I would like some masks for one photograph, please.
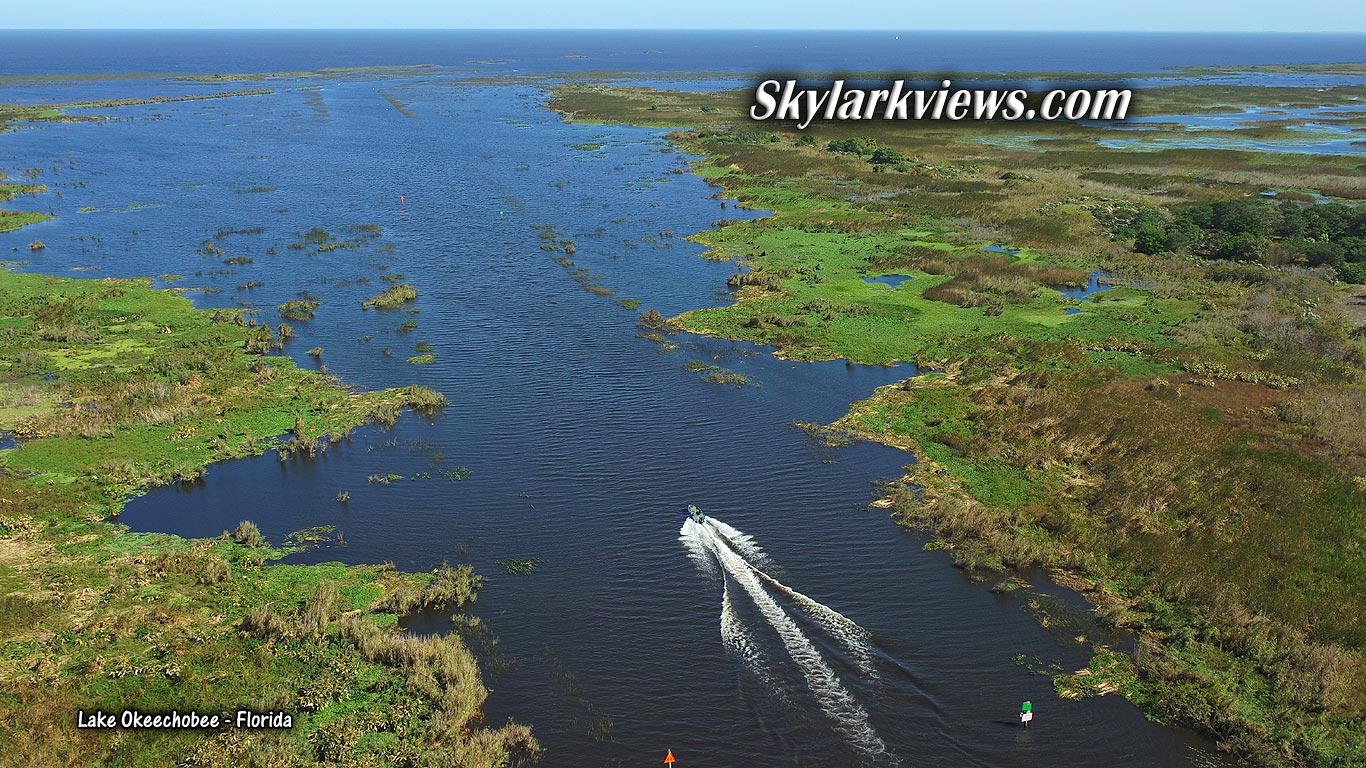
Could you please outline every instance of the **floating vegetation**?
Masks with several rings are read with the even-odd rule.
[[[365,240],[350,240],[348,241],[337,241],[321,244],[316,247],[316,252],[323,253],[341,249],[355,249],[359,248],[365,244]]]
[[[1093,656],[1086,667],[1072,674],[1054,674],[1055,691],[1060,698],[1071,699],[1110,694],[1118,692],[1127,698],[1139,696],[1143,690],[1134,661],[1128,654],[1116,651],[1105,645],[1100,645],[1095,648]]]
[[[415,330],[419,327],[417,321],[405,321],[397,328],[397,332],[404,334],[409,333]]]
[[[372,474],[367,479],[368,484],[388,485],[396,481],[403,480],[404,476],[400,474],[392,473],[382,474]]]
[[[404,274],[394,273],[380,275],[380,279],[389,283],[397,283],[403,281],[405,278]]]
[[[304,321],[315,318],[317,308],[323,303],[319,301],[297,299],[285,302],[278,307],[279,312],[282,317],[289,320]]]
[[[729,384],[740,386],[750,383],[750,379],[742,374],[717,366],[695,361],[690,361],[683,366],[684,370],[696,372],[707,382],[719,384]]]
[[[301,235],[301,243],[305,246],[310,244],[315,245],[320,245],[334,239],[329,231],[324,228],[315,226],[310,229]],[[296,247],[291,244],[291,248]]]
[[[224,265],[236,266],[240,266],[253,263],[254,259],[248,256],[239,256],[237,257],[231,257],[223,261]]]
[[[617,291],[600,285],[601,275],[591,273],[587,268],[578,266],[575,261],[565,256],[555,256],[552,260],[565,269],[573,279],[589,292],[597,295],[608,296],[614,295]],[[563,246],[567,253],[574,253],[573,242],[565,239]],[[542,249],[553,250],[555,246],[542,245]]]
[[[430,365],[434,363],[436,359],[435,355],[431,353],[426,353],[407,358],[408,363],[416,365]]]
[[[251,227],[253,228],[231,229],[219,228],[215,233],[214,238],[221,240],[233,235],[255,235],[264,233],[265,227]]]
[[[263,281],[255,280],[250,280],[245,283],[237,285],[237,290],[249,290],[266,285]]]
[[[495,563],[503,568],[509,575],[529,575],[546,563],[543,559],[534,557],[525,559],[519,558],[510,558],[506,560],[499,560]]]
[[[319,346],[315,346],[315,347],[309,350],[307,354],[311,356],[316,358],[321,357],[324,351],[323,347]]]
[[[618,301],[618,305],[627,310],[634,311],[638,309],[642,302],[638,299],[622,299]]]
[[[998,594],[1010,594],[1018,590],[1030,588],[1031,584],[1019,576],[1012,575],[998,582],[992,586],[991,591]]]
[[[453,482],[459,482],[467,479],[470,474],[470,470],[465,467],[459,467],[452,470],[438,470],[439,475]]]
[[[406,117],[412,117],[414,113],[410,108],[408,104],[390,93],[381,90],[380,95],[397,111],[402,115]]]
[[[1022,653],[1017,653],[1012,657],[1015,665],[1035,675],[1052,677],[1062,672],[1061,662],[1056,660],[1049,662],[1044,662],[1038,654],[1028,658]]]
[[[417,290],[407,283],[400,283],[387,288],[377,296],[362,302],[362,308],[367,309],[396,309],[404,304],[415,300],[419,295]]]
[[[248,188],[234,189],[234,192],[238,194],[245,194],[266,193],[275,191],[277,188],[270,186],[257,186]]]
[[[570,148],[582,151],[595,151],[599,150],[605,145],[602,143],[584,143],[571,145]]]
[[[344,545],[344,539],[333,525],[320,525],[302,529],[289,534],[285,539],[285,548],[304,551],[326,544]]]
[[[835,448],[844,448],[853,444],[856,437],[847,432],[825,424],[806,422],[794,422],[793,426],[802,430],[826,447]]]

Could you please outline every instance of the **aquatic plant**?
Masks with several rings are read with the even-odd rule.
[[[452,470],[438,470],[439,475],[453,482],[459,482],[467,479],[470,473],[469,469],[465,467],[459,467]]]
[[[682,366],[684,370],[699,373],[705,381],[718,384],[730,384],[740,386],[750,383],[748,377],[721,367],[696,361],[689,361]]]
[[[362,307],[366,309],[395,309],[406,303],[414,301],[418,295],[418,291],[410,285],[405,283],[400,283],[389,287],[378,295],[362,302]]]
[[[1051,126],[1027,148],[1010,144],[1019,127],[974,125],[970,152],[958,126],[824,125],[810,141],[786,129],[768,138],[709,125],[699,106],[720,102],[743,113],[733,94],[683,94],[563,86],[551,103],[574,118],[694,126],[669,137],[700,158],[695,170],[743,203],[775,213],[759,221],[725,221],[697,237],[713,259],[742,262],[734,305],[688,311],[673,321],[698,333],[778,345],[784,357],[884,363],[900,359],[945,372],[881,391],[837,425],[852,434],[916,451],[916,462],[888,500],[903,523],[924,528],[970,572],[1040,563],[1071,575],[1109,621],[1139,633],[1136,685],[1116,687],[1155,717],[1192,723],[1244,757],[1314,765],[1366,758],[1353,743],[1364,701],[1345,680],[1366,679],[1364,623],[1353,567],[1338,557],[1348,510],[1366,505],[1366,453],[1353,438],[1276,402],[1314,399],[1352,425],[1351,395],[1328,394],[1361,380],[1366,351],[1357,309],[1342,313],[1353,292],[1331,285],[1336,250],[1295,240],[1294,227],[1317,227],[1315,206],[1266,204],[1259,192],[1324,188],[1361,200],[1366,194],[1351,158],[1202,150],[1131,151],[1096,145],[1115,133],[1102,126]],[[1145,90],[1155,110],[1305,98],[1306,89],[1216,87]],[[1097,268],[1115,276],[1112,289],[1085,300],[1084,313],[1054,288],[1083,285]],[[913,272],[914,278],[893,291],[864,277]],[[641,324],[643,335],[664,339],[661,316]],[[982,245],[1005,242],[1018,253],[983,255]]]
[[[278,306],[278,310],[282,317],[289,320],[301,321],[310,320],[315,317],[317,308],[322,305],[322,301],[310,300],[295,300],[288,301]]]
[[[508,575],[529,575],[542,566],[545,562],[543,559],[534,557],[532,558],[511,558],[504,560],[497,560],[496,564],[503,568]]]

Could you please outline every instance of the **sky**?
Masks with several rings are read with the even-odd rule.
[[[1366,2],[1355,0],[1085,0],[860,0],[842,3],[762,0],[386,0],[216,0],[207,3],[178,0],[49,0],[45,2],[5,2],[2,27],[10,29],[213,29],[363,28],[440,29],[522,28],[553,29],[632,29],[993,30],[1327,32],[1366,33]]]

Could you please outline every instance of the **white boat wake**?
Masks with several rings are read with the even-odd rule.
[[[721,625],[722,639],[760,679],[776,689],[771,669],[760,651],[753,634],[736,612],[730,587],[732,581],[748,596],[780,639],[789,657],[799,666],[808,688],[827,717],[833,722],[850,745],[870,757],[887,757],[887,747],[870,723],[867,711],[859,704],[796,621],[773,596],[779,594],[843,648],[867,676],[876,675],[868,632],[850,619],[798,591],[790,589],[762,569],[772,563],[752,538],[710,516],[700,523],[689,517],[679,533],[691,559],[706,573],[720,576],[723,582]]]

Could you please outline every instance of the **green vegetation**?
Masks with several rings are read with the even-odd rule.
[[[49,215],[38,212],[28,211],[16,211],[0,208],[0,233],[14,231],[24,226],[53,219]],[[42,185],[6,183],[2,180],[8,177],[4,174],[0,174],[0,203],[7,202],[20,195],[35,194],[45,192],[47,188]],[[0,130],[3,130],[3,121],[0,119]]]
[[[1132,244],[1135,251],[1150,254],[1172,252],[1193,254],[1203,258],[1256,263],[1271,266],[1294,265],[1331,267],[1343,281],[1366,284],[1366,210],[1338,203],[1308,205],[1290,200],[1275,204],[1262,200],[1239,198],[1166,207],[1111,208],[1106,219],[1113,236]]]
[[[236,311],[196,311],[186,299],[141,280],[78,280],[0,272],[0,428],[18,436],[20,445],[0,452],[0,744],[34,764],[207,765],[505,765],[538,750],[524,726],[483,727],[478,715],[485,692],[472,656],[456,636],[416,638],[395,630],[401,615],[416,608],[458,610],[473,600],[479,581],[467,566],[409,575],[384,566],[269,564],[291,550],[274,548],[249,521],[219,538],[193,541],[165,535],[129,533],[113,522],[127,499],[154,486],[199,477],[212,462],[285,446],[274,437],[289,433],[291,445],[338,439],[367,421],[391,424],[402,408],[431,409],[445,404],[440,394],[416,387],[369,393],[350,392],[320,373],[299,369],[286,357],[264,357],[266,329],[254,328]],[[295,727],[289,731],[141,732],[71,732],[72,714],[77,708],[224,711],[265,708],[295,712]],[[322,529],[291,536],[290,547],[320,546],[340,536]]]
[[[120,98],[56,104],[28,104],[6,103],[0,104],[0,130],[7,130],[10,122],[95,122],[108,119],[102,116],[71,115],[69,110],[86,109],[108,109],[121,107],[206,100],[235,97],[266,95],[273,93],[271,89],[254,89],[202,94],[190,94],[178,96],[156,96],[144,98]]]
[[[706,381],[717,384],[729,384],[741,386],[749,383],[749,379],[742,374],[718,366],[705,364],[699,361],[691,361],[683,365],[684,370],[697,373]]]
[[[563,268],[585,291],[601,296],[615,296],[616,290],[601,285],[602,275],[594,273],[586,267],[579,266],[574,260],[564,256],[556,256],[552,259]],[[558,246],[546,243],[541,246],[543,250],[563,250],[566,254],[573,255],[577,249],[572,240],[560,238]],[[544,240],[552,241],[559,236],[551,229],[543,229],[539,236]],[[629,302],[635,300],[623,300]]]
[[[315,317],[317,308],[323,304],[317,300],[300,299],[288,301],[278,307],[281,316],[286,319],[295,321],[310,320]]]
[[[1366,199],[1356,158],[1202,150],[1100,149],[1112,128],[1080,125],[818,124],[804,132],[742,120],[748,92],[706,93],[574,85],[556,88],[551,106],[574,119],[683,127],[669,137],[700,158],[694,171],[748,206],[773,213],[694,235],[713,259],[737,262],[735,304],[666,318],[651,310],[640,317],[641,335],[661,341],[676,329],[776,345],[783,356],[804,360],[911,361],[930,373],[880,390],[834,425],[837,431],[914,451],[917,460],[881,503],[906,524],[923,528],[973,576],[1015,567],[1043,566],[1088,597],[1108,623],[1136,634],[1140,652],[1131,657],[1100,646],[1088,672],[1058,676],[1064,695],[1119,692],[1159,719],[1186,723],[1218,738],[1222,746],[1263,765],[1331,765],[1366,763],[1361,724],[1366,706],[1366,443],[1359,435],[1366,407],[1366,291],[1332,279],[1358,279],[1357,209],[1256,201],[1265,189],[1308,191],[1347,200]],[[1360,88],[1302,89],[1185,86],[1147,90],[1135,106],[1149,113],[1234,110],[1237,105],[1342,104],[1361,96]],[[1064,294],[1098,271],[1109,288],[1078,299]],[[871,278],[907,276],[896,288]]]
[[[372,298],[361,302],[364,309],[396,309],[407,303],[414,301],[418,296],[418,291],[407,283],[399,283],[391,286]]]
[[[529,575],[542,566],[545,561],[540,558],[512,558],[505,560],[501,560],[495,561],[510,575]]]

